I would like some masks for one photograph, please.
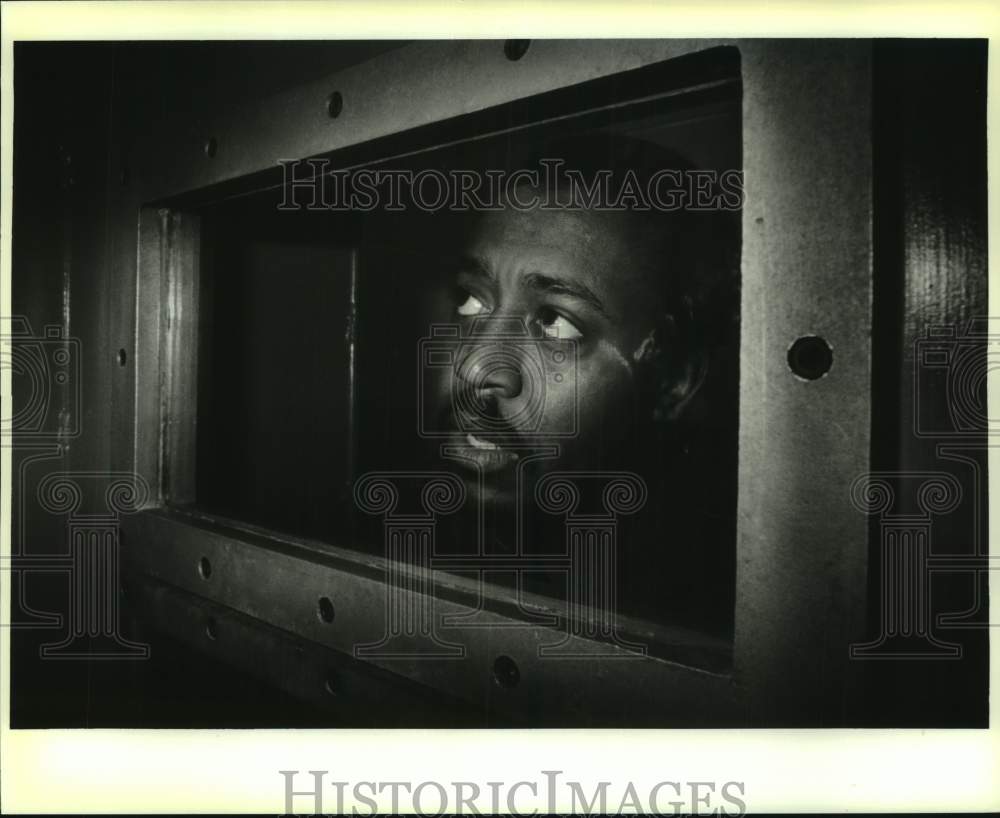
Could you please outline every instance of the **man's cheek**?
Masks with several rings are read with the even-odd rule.
[[[631,389],[631,371],[618,365],[616,361],[608,359],[607,355],[596,355],[578,365],[576,372],[576,391],[579,404],[589,412],[606,411],[625,404]]]
[[[450,396],[454,380],[454,371],[450,366],[428,368],[423,374],[425,387],[437,406],[442,406],[450,402]]]
[[[604,428],[614,420],[604,404],[605,395],[600,391],[581,391],[570,387],[558,390],[549,390],[546,395],[543,435],[547,437],[546,443],[558,445],[560,450],[560,460],[565,467],[595,467],[594,459],[600,460]]]
[[[592,371],[584,371],[578,380],[576,394],[578,438],[596,451],[602,447],[617,445],[626,437],[630,426],[631,381],[613,369],[595,367]]]
[[[452,378],[449,367],[424,367],[417,374],[419,382],[415,379],[411,389],[418,392],[415,409],[418,416],[416,427],[418,436],[425,438],[433,446],[437,445],[434,441],[443,433],[447,432],[451,425],[450,415],[451,399],[450,391]]]

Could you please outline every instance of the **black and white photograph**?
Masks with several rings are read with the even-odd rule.
[[[990,725],[990,587],[1000,566],[989,546],[989,459],[1000,424],[986,402],[999,367],[1000,323],[988,306],[987,36],[604,37],[504,39],[500,22],[493,37],[338,37],[333,29],[296,37],[12,38],[4,46],[11,157],[3,207],[7,281],[1,329],[9,541],[1,559],[8,731],[220,731],[420,730],[423,736],[541,734],[539,727],[651,736],[653,731],[858,730],[962,731],[986,736]],[[379,772],[339,787],[275,759],[270,812],[517,812],[527,792],[471,781],[383,790]],[[523,803],[572,813],[741,814],[755,809],[752,787],[733,777],[597,789],[540,769]]]

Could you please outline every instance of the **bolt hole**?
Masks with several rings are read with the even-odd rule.
[[[515,687],[519,683],[520,677],[520,672],[518,667],[514,660],[505,655],[501,655],[495,660],[493,668],[494,679],[499,686],[508,689]]]
[[[120,367],[124,367],[127,362],[127,353],[124,348],[120,348],[117,353],[116,358],[117,362]]]
[[[206,621],[205,632],[207,637],[211,640],[216,640],[218,636],[218,628],[216,620],[211,617]]]
[[[343,99],[342,95],[339,91],[335,91],[328,96],[326,104],[327,115],[332,119],[339,117],[343,108]]]
[[[212,567],[211,563],[207,557],[202,557],[199,561],[198,566],[198,570],[201,577],[206,580],[210,579],[212,572]]]
[[[529,48],[531,43],[531,39],[507,39],[504,44],[504,53],[507,59],[511,61],[518,61],[525,55]]]
[[[821,337],[811,335],[798,338],[790,347],[788,351],[788,364],[792,372],[797,376],[805,380],[815,380],[825,376],[832,366],[833,358],[833,352],[826,340]]]
[[[324,688],[329,695],[337,696],[340,690],[340,680],[338,674],[332,670],[327,673],[324,683]]]
[[[321,597],[318,602],[318,615],[321,621],[328,624],[334,622],[335,610],[332,601],[327,597]]]
[[[218,143],[215,137],[209,137],[204,144],[204,152],[207,157],[212,158],[216,156],[218,148]]]

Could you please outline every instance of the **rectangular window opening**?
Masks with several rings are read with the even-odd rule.
[[[735,588],[742,156],[739,53],[729,47],[556,92],[334,153],[321,165],[287,167],[300,184],[261,184],[232,196],[225,188],[167,207],[197,215],[197,355],[189,376],[195,396],[193,462],[169,502],[176,509],[392,560],[484,585],[482,605],[564,611],[587,637],[636,645],[683,644],[693,665],[725,667],[733,628]],[[431,525],[433,547],[393,539],[392,531]],[[362,488],[392,483],[393,507]],[[311,184],[303,182],[315,166],[326,172]]]

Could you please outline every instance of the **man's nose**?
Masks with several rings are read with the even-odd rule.
[[[469,346],[460,358],[456,372],[461,387],[472,391],[480,397],[491,396],[496,398],[511,399],[519,396],[523,387],[521,362],[519,352],[510,346],[502,343],[483,343]]]

